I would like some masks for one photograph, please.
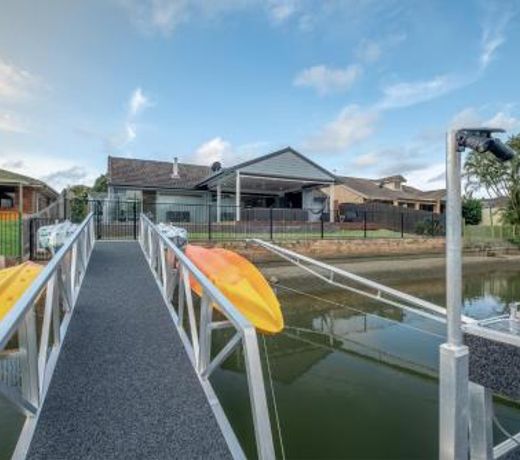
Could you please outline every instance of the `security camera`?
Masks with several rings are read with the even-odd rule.
[[[459,149],[459,151],[463,151],[465,148],[469,148],[481,153],[488,151],[492,153],[496,158],[503,162],[511,160],[515,155],[515,151],[503,143],[500,139],[492,137],[492,134],[496,132],[506,132],[502,129],[482,128],[476,128],[474,129],[463,129],[458,131],[456,136]]]

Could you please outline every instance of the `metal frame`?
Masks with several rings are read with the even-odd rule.
[[[256,331],[254,327],[223,295],[172,241],[158,231],[156,227],[145,215],[141,214],[139,239],[143,251],[158,284],[166,304],[182,339],[189,357],[208,397],[232,454],[236,458],[244,457],[242,450],[212,389],[209,379],[212,373],[235,349],[242,344],[256,441],[257,452],[259,459],[275,459],[274,446]],[[211,359],[212,331],[222,328],[234,328],[236,332],[228,343]],[[198,322],[193,300],[191,287],[193,282],[198,282],[202,291]],[[213,321],[213,311],[215,307],[226,319],[222,321]],[[188,331],[184,326],[185,314],[188,319]]]
[[[249,239],[248,242],[258,245],[272,252],[332,285],[406,311],[409,311],[437,322],[446,323],[446,309],[440,306],[381,284],[339,268],[297,253],[260,239]],[[342,278],[375,291],[371,292],[336,281],[337,278]],[[475,319],[462,315],[463,321],[467,324],[472,324],[477,323]],[[327,274],[323,274],[317,271],[319,269]]]
[[[17,334],[21,356],[21,389],[8,386],[0,381],[0,395],[7,399],[20,412],[27,417],[16,446],[13,458],[25,458],[50,382],[65,335],[73,313],[77,298],[90,258],[95,242],[95,233],[93,215],[91,212],[65,243],[0,323],[0,351],[4,349],[10,340]],[[36,303],[45,293],[45,299],[42,328],[38,335],[36,321]]]

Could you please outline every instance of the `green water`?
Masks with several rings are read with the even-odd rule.
[[[430,320],[370,301],[337,289],[325,289],[322,283],[300,279],[288,281],[281,279],[280,284],[301,290],[304,285],[305,295],[280,288],[278,293],[284,312],[287,328],[281,335],[265,337],[286,458],[412,459],[438,458],[438,396],[437,371],[438,347],[444,340],[444,327]],[[238,353],[228,360],[212,381],[232,423],[249,457],[254,455],[255,447],[242,359]],[[505,312],[508,301],[520,298],[520,271],[511,274],[496,272],[472,275],[465,280],[465,310],[468,315],[481,318]],[[389,283],[394,287],[444,305],[444,282],[440,278],[411,282],[404,279]],[[520,431],[520,410],[496,401],[495,408],[498,416],[504,425],[514,432]],[[276,450],[281,454],[280,439],[275,437]],[[268,372],[264,356],[264,376]],[[496,433],[496,443],[504,439]],[[263,338],[259,344],[263,352]],[[277,424],[272,416],[273,428]]]
[[[340,290],[327,288],[320,281],[304,279],[280,280],[278,293],[283,309],[287,328],[282,334],[265,337],[286,458],[414,459],[437,458],[438,417],[438,387],[436,378],[438,346],[444,339],[444,327],[413,314],[400,311]],[[242,356],[236,352],[212,377],[212,382],[237,435],[249,457],[255,457],[255,444]],[[465,314],[482,318],[505,312],[507,302],[520,299],[520,270],[510,273],[497,271],[467,276],[464,284]],[[439,304],[444,304],[444,281],[440,279],[407,280],[394,277],[390,280],[378,277],[379,281]],[[23,420],[0,398],[0,458],[9,458]],[[513,432],[520,431],[520,410],[496,401],[495,409],[502,423]],[[273,409],[264,350],[264,337],[259,337],[272,415]],[[215,351],[224,342],[226,331],[219,331],[216,335]],[[281,457],[280,438],[275,434],[276,450]],[[272,416],[272,425],[276,433],[276,422]],[[496,432],[496,442],[504,438]],[[300,294],[286,288],[306,291]]]

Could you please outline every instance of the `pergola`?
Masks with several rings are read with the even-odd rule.
[[[230,168],[220,170],[207,179],[203,183],[208,190],[216,192],[217,221],[221,222],[222,194],[235,194],[235,213],[236,221],[240,221],[241,198],[245,195],[252,195],[276,197],[282,197],[289,193],[298,192],[303,192],[308,189],[327,187],[335,184],[335,176],[292,149],[288,148]],[[334,220],[334,200],[333,191],[334,187],[330,187],[329,203],[330,221]]]

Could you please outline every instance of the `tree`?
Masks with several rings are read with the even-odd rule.
[[[482,205],[480,200],[470,196],[464,198],[462,205],[462,216],[466,224],[471,225],[478,225],[482,220]]]
[[[96,179],[92,188],[92,191],[100,193],[107,192],[108,188],[108,184],[106,175],[102,174]]]
[[[506,143],[518,153],[510,162],[501,162],[495,158],[495,156],[488,152],[484,153],[470,152],[467,157],[464,166],[464,174],[467,181],[466,186],[466,191],[470,193],[479,190],[484,189],[490,198],[499,197],[504,196],[507,200],[507,204],[504,210],[504,217],[507,222],[514,225],[520,224],[520,138],[520,133],[510,138]]]
[[[88,186],[82,185],[77,185],[69,187],[68,191],[69,215],[70,220],[74,222],[81,222],[85,218],[88,213],[88,196],[90,189]]]

